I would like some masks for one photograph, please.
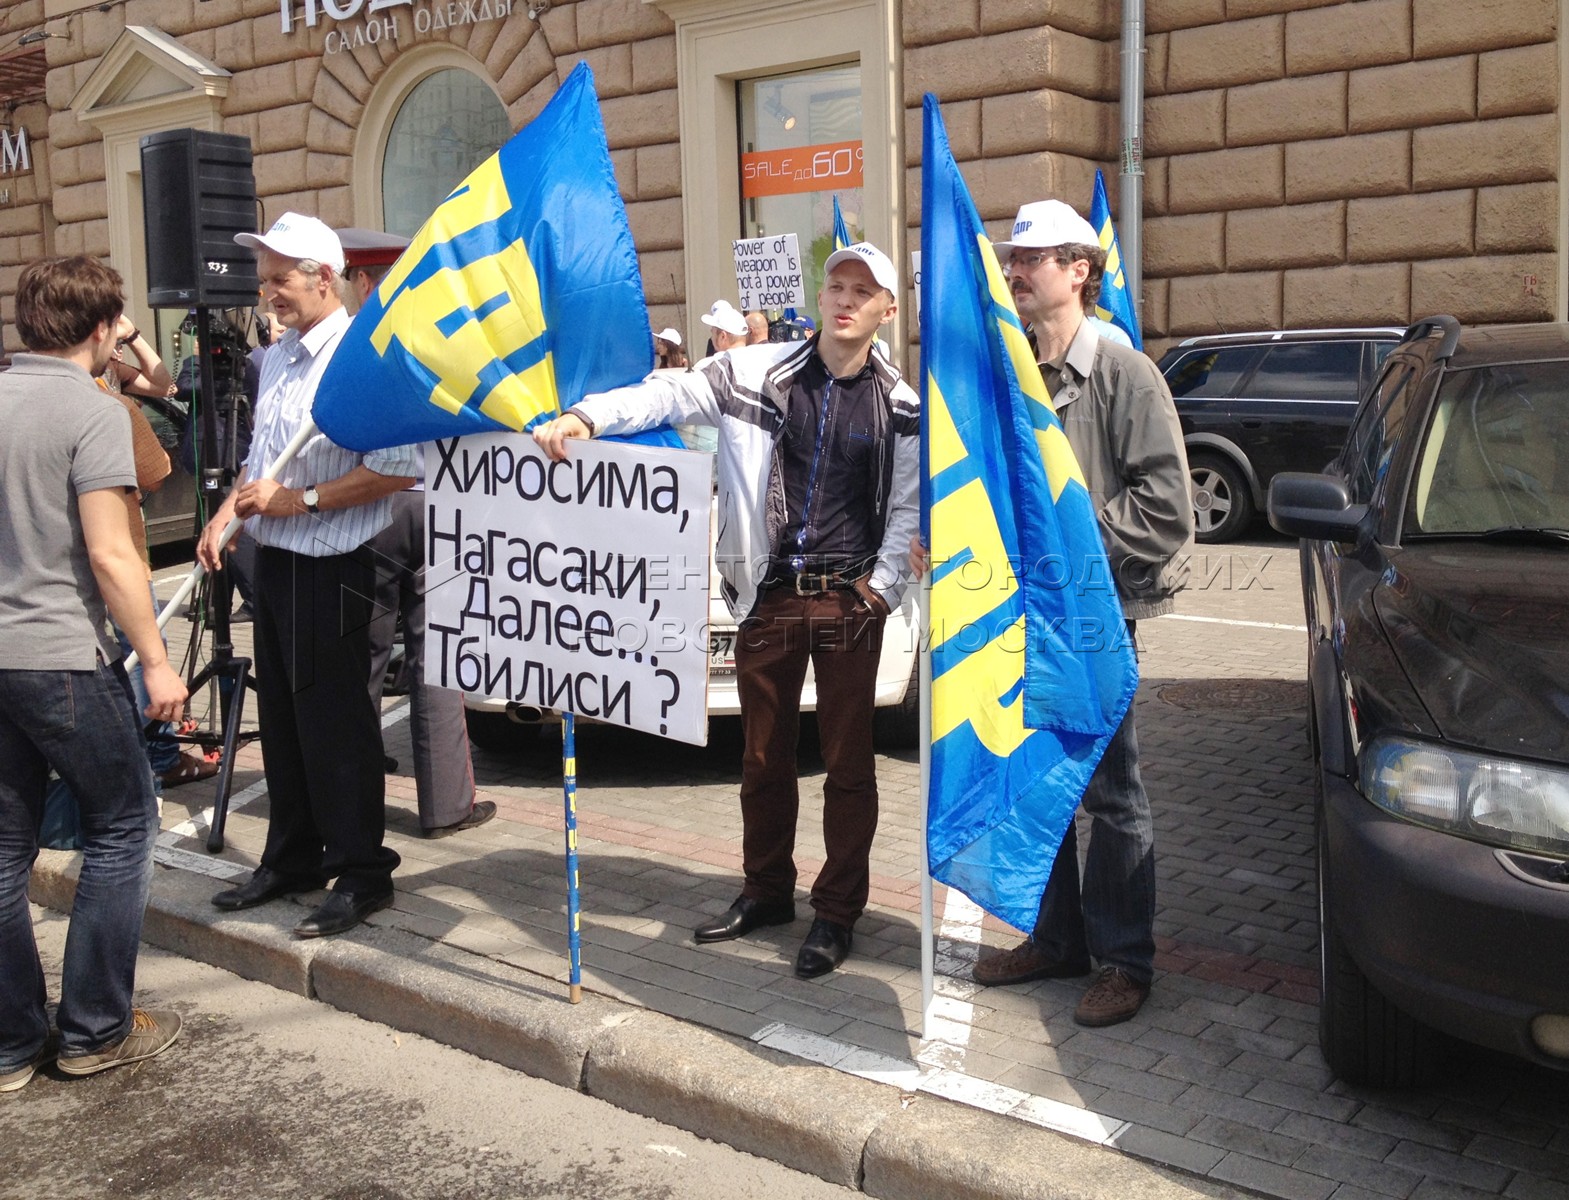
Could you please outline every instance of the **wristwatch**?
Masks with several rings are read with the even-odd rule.
[[[307,511],[314,514],[319,512],[320,495],[315,485],[310,485],[305,488],[302,495],[302,500]]]

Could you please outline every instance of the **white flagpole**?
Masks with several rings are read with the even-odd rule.
[[[924,1042],[930,1029],[934,994],[934,922],[933,881],[930,874],[928,830],[929,810],[931,722],[930,597],[932,565],[929,561],[921,582],[918,607],[919,616],[917,632],[920,668],[919,723],[920,773],[920,897],[921,907],[920,922],[922,999],[920,1037]]]
[[[264,472],[261,479],[274,480],[282,470],[300,451],[308,440],[318,432],[317,426],[308,418],[296,435]],[[157,620],[158,629],[162,630],[191,594],[198,583],[207,573],[205,567],[197,563],[171,599],[165,604]],[[225,548],[245,522],[237,517],[229,522],[220,535],[219,551]],[[128,671],[138,662],[134,652],[126,659],[125,666]]]

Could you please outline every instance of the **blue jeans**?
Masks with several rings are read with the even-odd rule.
[[[84,853],[66,945],[58,1023],[62,1056],[90,1054],[121,1040],[130,1030],[136,959],[152,871],[152,852],[159,823],[136,714],[123,667],[99,665],[92,671],[0,670],[0,1070],[9,1070],[29,1061],[46,1039],[45,982],[33,934],[27,894],[48,770],[52,766],[75,792],[80,811]]]
[[[1091,955],[1103,966],[1118,966],[1137,982],[1148,985],[1153,977],[1156,878],[1153,849],[1153,823],[1149,800],[1140,776],[1134,710],[1131,704],[1082,797],[1081,806],[1093,819],[1081,885],[1075,825],[1070,822],[1043,896],[1033,939],[1053,960],[1082,960]]]

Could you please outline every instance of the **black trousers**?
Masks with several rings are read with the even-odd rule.
[[[374,584],[371,556],[365,546],[346,554],[312,557],[261,546],[257,556],[254,643],[264,768],[270,800],[270,822],[261,865],[292,875],[337,880],[336,888],[350,892],[388,888],[400,856],[383,845],[385,784],[380,724],[366,688],[370,667],[369,617]]]

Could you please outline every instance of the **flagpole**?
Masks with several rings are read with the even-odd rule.
[[[919,656],[919,720],[921,833],[919,847],[921,869],[920,886],[921,983],[922,987],[920,1038],[924,1041],[931,1026],[931,1012],[934,996],[934,909],[928,835],[931,737],[931,665],[929,653],[931,566],[929,562],[918,596],[917,652]]]
[[[565,857],[568,891],[567,907],[569,960],[569,998],[571,1003],[578,1004],[582,998],[581,979],[579,876],[577,841],[575,740],[575,721],[572,712],[562,712]]]
[[[318,430],[314,422],[308,418],[299,431],[261,475],[263,480],[274,480]],[[181,584],[174,595],[164,606],[157,618],[157,627],[161,632],[192,593],[198,583],[207,573],[206,568],[198,562]],[[222,530],[218,544],[218,554],[222,552],[244,523],[244,519],[235,516]],[[129,672],[136,664],[139,658],[134,652],[125,660],[125,669]]]

